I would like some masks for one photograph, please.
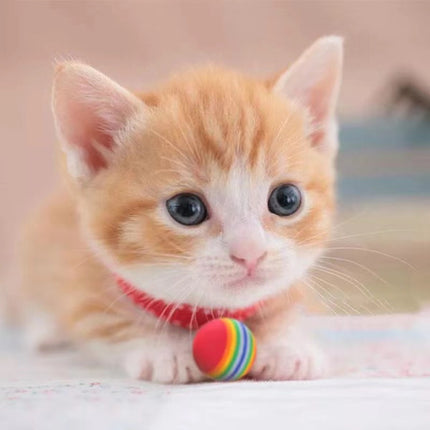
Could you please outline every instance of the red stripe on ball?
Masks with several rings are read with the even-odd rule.
[[[222,320],[218,319],[219,320],[214,320],[206,324],[197,331],[193,343],[193,354],[196,364],[203,373],[210,373],[217,365],[223,356],[227,340],[227,328],[225,324]]]

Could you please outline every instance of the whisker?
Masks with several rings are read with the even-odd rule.
[[[360,268],[364,270],[374,276],[374,277],[382,282],[387,285],[390,285],[386,280],[377,274],[377,273],[366,266],[355,261],[344,258],[328,256],[320,256],[321,259],[337,261],[345,262]],[[337,266],[338,268],[341,266]]]
[[[184,142],[197,163],[199,163],[201,156],[201,152],[198,151],[195,145],[192,145],[186,135],[182,127],[177,122],[177,126],[184,140]],[[188,124],[187,123],[189,131],[191,131]]]
[[[322,278],[318,277],[315,275],[311,275],[311,277],[319,281],[320,282],[319,287],[323,289],[323,291],[331,297],[334,301],[339,300],[339,298],[332,294],[329,289],[330,288],[335,288],[339,293],[339,290],[342,294],[343,299],[342,297],[341,303],[349,309],[354,313],[358,314],[362,313],[353,306],[346,301],[346,296],[345,294],[340,287]],[[370,314],[370,309],[363,305],[359,306],[364,309],[364,311]],[[329,288],[326,288],[322,287],[321,282],[328,286]]]
[[[379,300],[376,296],[372,294],[368,288],[361,282],[351,276],[339,271],[332,269],[317,264],[314,266],[315,270],[319,270],[323,272],[331,275],[343,280],[351,285],[355,287],[362,293],[364,297],[376,303],[384,310],[390,312],[391,310],[386,307],[384,303]]]
[[[163,318],[166,311],[167,311],[168,307],[175,303],[177,301],[184,291],[187,291],[187,285],[183,287],[185,288],[179,290],[176,294],[174,298],[168,303],[167,303],[162,312],[159,316],[158,318],[159,318],[156,325],[157,332],[160,328],[160,321],[163,325],[161,327],[161,331],[165,327],[166,323],[166,320],[163,324]],[[177,287],[183,282],[187,280],[189,278],[186,276],[181,276],[170,288],[172,289]]]
[[[173,150],[179,155],[182,157],[187,158],[187,155],[179,149],[179,147],[173,143],[168,139],[166,137],[159,133],[155,130],[151,128],[149,128],[148,131],[150,132],[161,139]]]
[[[363,287],[368,293],[370,298],[379,302],[380,302],[381,306],[384,310],[389,312],[393,312],[394,310],[391,304],[384,298],[378,298],[374,295],[372,293],[368,288],[363,285]],[[360,267],[364,270],[375,276],[375,278],[379,280],[386,285],[391,286],[391,284],[381,277],[375,272],[374,272],[363,265],[359,265],[357,262],[358,267]],[[324,263],[330,266],[334,270],[342,268],[346,269],[345,268],[329,261]],[[355,279],[350,275],[352,274],[339,271],[346,276],[350,276],[350,278]],[[352,264],[356,262],[352,261],[348,262]]]
[[[343,314],[345,312],[341,306],[340,306],[335,302],[333,302],[329,297],[328,299],[322,295],[320,291],[309,283],[309,282],[313,282],[309,279],[303,279],[304,284],[310,288],[313,292],[317,294],[320,299],[322,304],[333,313],[337,316],[339,315],[336,311],[336,310],[331,307],[331,305],[335,306],[335,307],[340,309]],[[326,302],[326,299],[332,304],[330,305]]]
[[[407,266],[412,270],[416,270],[416,268],[405,260],[404,260],[400,258],[383,252],[378,250],[368,248],[352,247],[328,247],[327,250],[351,250],[367,252],[376,254],[384,256],[388,258],[390,258]]]
[[[355,220],[360,217],[369,212],[369,210],[367,207],[359,212],[354,213],[351,217],[347,218],[344,220],[338,223],[334,226],[334,229],[337,229],[341,226],[343,226]]]
[[[362,237],[375,235],[379,234],[392,233],[405,232],[409,233],[416,232],[419,230],[405,229],[385,229],[387,230],[382,230],[352,234],[344,236],[333,237],[330,241],[336,241],[341,240],[358,237]]]

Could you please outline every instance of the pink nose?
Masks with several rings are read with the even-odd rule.
[[[234,262],[239,264],[245,267],[248,271],[248,275],[252,275],[258,265],[267,255],[267,251],[263,248],[258,246],[251,246],[241,246],[235,247],[231,250],[230,257]]]

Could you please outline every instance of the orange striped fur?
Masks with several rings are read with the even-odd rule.
[[[159,324],[122,297],[113,280],[113,273],[118,272],[154,295],[166,299],[173,295],[172,279],[184,277],[187,281],[179,284],[176,301],[202,302],[206,306],[240,307],[265,299],[262,314],[249,321],[262,345],[288,321],[302,294],[299,280],[290,273],[303,264],[302,276],[322,250],[329,235],[334,207],[334,145],[320,144],[324,121],[332,118],[332,105],[323,109],[312,99],[309,105],[274,89],[286,73],[265,81],[217,67],[194,69],[178,75],[150,93],[131,94],[89,67],[74,62],[58,66],[55,79],[53,106],[59,135],[69,168],[66,173],[68,183],[31,219],[24,235],[22,301],[25,316],[32,325],[39,312],[50,314],[58,331],[79,345],[104,345],[100,355],[116,357],[132,376],[164,382],[185,382],[202,378],[186,352],[183,367],[176,351],[187,351],[188,343],[177,330]],[[253,222],[258,222],[268,239],[266,282],[233,291],[217,285],[219,276],[229,276],[235,268],[223,250],[223,237],[236,209],[234,195],[243,200]],[[194,192],[209,205],[210,217],[207,222],[192,228],[175,225],[164,210],[165,200],[180,192]],[[338,38],[322,39],[298,61],[298,67],[307,62],[312,70],[316,55],[327,56],[327,66],[321,69],[322,79],[315,77],[316,96],[325,90],[337,93],[338,67],[332,66],[341,49]],[[305,197],[304,209],[287,220],[267,211],[267,201],[271,188],[283,183],[297,183]],[[153,339],[164,339],[160,354],[175,356],[175,371],[156,368]],[[213,265],[217,264],[217,279],[209,265],[212,246],[216,247]],[[255,378],[265,375],[257,357]],[[283,373],[265,374],[268,379],[286,379]],[[295,76],[286,78],[298,92]],[[314,119],[322,119],[316,134]],[[277,271],[282,272],[282,280],[277,279]]]

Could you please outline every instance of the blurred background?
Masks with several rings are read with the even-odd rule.
[[[339,111],[341,122],[341,149],[339,157],[339,214],[329,252],[314,272],[310,282],[317,289],[318,309],[333,313],[395,312],[416,310],[430,299],[430,28],[430,1],[181,1],[177,0],[143,1],[0,1],[0,202],[0,279],[11,279],[14,252],[19,226],[28,214],[58,183],[55,162],[55,137],[50,108],[50,90],[54,60],[74,58],[87,62],[131,89],[145,89],[185,66],[209,61],[224,64],[258,76],[265,76],[285,68],[317,37],[328,34],[345,36],[346,62]]]

